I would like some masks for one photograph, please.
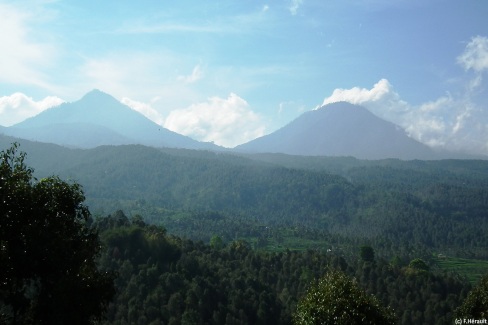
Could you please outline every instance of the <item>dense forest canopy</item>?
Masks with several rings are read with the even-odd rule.
[[[32,175],[33,171],[25,163],[25,154],[17,152],[17,144],[0,153],[0,324],[87,324],[102,317],[104,311],[115,292],[112,273],[99,271],[96,259],[102,248],[96,230],[90,226],[90,213],[83,204],[84,198],[80,185],[67,183],[54,176],[37,180]]]
[[[25,142],[21,148],[30,152],[22,158],[36,169],[30,172],[39,179],[54,174],[83,185],[87,205],[97,217],[89,230],[99,234],[103,249],[97,263],[108,274],[116,272],[117,295],[108,306],[106,324],[199,324],[243,323],[289,324],[301,298],[305,296],[312,280],[321,278],[329,270],[338,270],[358,283],[360,289],[376,296],[380,305],[393,309],[396,322],[403,324],[422,323],[444,324],[451,322],[455,309],[460,305],[470,289],[487,271],[488,237],[484,234],[488,226],[488,161],[401,161],[397,160],[363,161],[351,158],[301,157],[278,155],[239,155],[179,149],[158,149],[141,146],[110,146],[87,150],[78,150]],[[461,270],[463,275],[449,272],[450,266],[464,259],[471,265]],[[49,178],[56,184],[65,184],[58,178]],[[79,185],[70,185],[76,192]]]
[[[299,157],[279,155],[263,155],[239,156],[229,154],[177,149],[158,149],[141,146],[112,146],[86,150],[67,149],[53,146],[43,147],[44,151],[32,145],[28,149],[33,151],[30,160],[40,176],[55,172],[64,178],[76,180],[84,186],[88,204],[94,214],[105,215],[121,208],[130,215],[138,213],[152,223],[174,224],[179,215],[192,216],[182,220],[190,229],[196,221],[195,216],[205,216],[207,212],[217,212],[232,220],[274,230],[285,227],[299,229],[322,236],[339,236],[349,239],[361,239],[394,250],[413,245],[439,253],[463,257],[487,259],[488,238],[483,231],[488,228],[488,162],[479,160],[411,161],[388,160],[380,161],[362,161],[351,158]],[[193,239],[204,239],[214,234],[207,232],[205,236]],[[181,225],[174,225],[181,229],[180,235],[185,235]],[[389,253],[378,247],[379,254]]]
[[[107,319],[101,324],[292,324],[293,314],[308,309],[306,305],[298,308],[298,303],[302,298],[314,305],[306,295],[314,290],[310,285],[330,272],[341,272],[335,284],[348,286],[349,281],[354,283],[354,293],[343,297],[339,291],[334,293],[337,298],[344,297],[342,308],[360,303],[359,310],[365,311],[369,305],[377,308],[375,312],[364,314],[374,323],[381,317],[376,312],[384,313],[385,323],[416,324],[446,324],[452,322],[454,310],[462,303],[471,286],[457,275],[416,268],[421,258],[412,263],[390,262],[380,258],[365,260],[361,258],[361,249],[357,248],[355,256],[347,259],[335,252],[324,252],[316,250],[270,252],[253,249],[247,241],[237,240],[218,247],[169,235],[164,228],[146,224],[137,216],[129,218],[121,211],[106,217],[101,217],[95,223],[107,248],[100,261],[101,268],[118,271],[116,299],[108,306]],[[361,300],[374,294],[369,302],[363,305]]]
[[[390,160],[368,161],[351,158],[304,157],[275,154],[243,155],[179,149],[159,149],[141,146],[109,146],[86,150],[70,149],[25,141],[22,146],[29,151],[28,162],[36,169],[36,176],[43,177],[54,174],[83,184],[89,208],[96,215],[104,215],[120,209],[131,215],[140,214],[149,222],[159,224],[188,238],[208,240],[216,229],[222,229],[219,235],[228,239],[252,237],[254,241],[271,236],[279,241],[279,237],[289,237],[290,232],[309,239],[330,238],[334,241],[362,241],[374,245],[380,255],[391,258],[400,251],[404,254],[420,249],[450,256],[483,259],[488,257],[488,238],[483,231],[488,228],[488,161],[470,160],[410,161]],[[3,148],[8,146],[9,137],[0,137]]]

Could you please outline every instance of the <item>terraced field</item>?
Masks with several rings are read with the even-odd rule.
[[[482,276],[488,273],[488,261],[481,260],[450,257],[439,254],[434,257],[434,260],[438,266],[442,269],[458,273],[462,276],[465,276],[472,284],[476,284],[480,280]]]

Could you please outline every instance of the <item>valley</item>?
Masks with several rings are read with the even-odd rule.
[[[132,323],[247,323],[290,324],[295,309],[312,282],[331,270],[338,270],[357,280],[362,289],[393,309],[398,323],[445,323],[451,320],[472,287],[477,285],[488,271],[488,161],[480,159],[460,159],[463,155],[435,152],[407,138],[393,125],[386,127],[393,133],[399,132],[391,151],[376,152],[375,156],[364,156],[359,150],[380,139],[364,137],[364,143],[355,147],[338,133],[337,151],[324,142],[311,151],[291,151],[272,141],[282,133],[297,140],[297,147],[305,149],[307,140],[285,128],[272,135],[233,149],[219,148],[188,140],[188,146],[167,146],[143,142],[141,136],[112,137],[94,130],[100,127],[71,126],[67,123],[61,129],[46,125],[60,140],[57,145],[0,134],[0,150],[6,150],[15,142],[26,155],[25,162],[33,168],[33,176],[41,181],[54,175],[81,186],[92,217],[92,226],[100,235],[104,247],[97,263],[101,269],[119,274],[114,283],[118,292],[108,306],[107,318],[99,324]],[[119,110],[132,114],[103,93],[93,92],[72,107],[72,114],[81,114],[78,105],[102,98]],[[72,134],[74,140],[84,139],[86,146],[80,142],[62,143],[70,138],[61,134],[72,127],[91,135]],[[26,131],[39,132],[42,119],[23,122]],[[359,253],[365,246],[373,253],[367,259]],[[362,108],[345,105],[349,115]],[[403,152],[402,142],[408,143],[412,150]],[[226,284],[229,291],[225,295],[219,282]],[[67,113],[59,110],[45,113],[62,115]],[[205,299],[213,299],[220,304],[206,304]],[[338,114],[324,110],[318,114]],[[140,130],[154,128],[149,123]],[[20,125],[6,131],[21,130]],[[378,131],[383,122],[376,120]],[[272,147],[254,147],[266,143]],[[32,133],[36,139],[40,133]]]
[[[138,1],[0,0],[0,293],[0,325],[438,325],[488,324],[488,1]]]

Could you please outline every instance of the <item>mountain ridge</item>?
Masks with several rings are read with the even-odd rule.
[[[401,127],[378,117],[362,106],[341,102],[329,104],[315,110],[307,111],[291,122],[274,132],[232,148],[224,148],[209,142],[201,142],[162,127],[113,97],[95,88],[77,101],[63,104],[53,107],[10,127],[0,127],[0,133],[19,138],[41,142],[56,144],[72,148],[92,148],[104,145],[113,145],[140,144],[146,146],[206,150],[252,153],[279,153],[303,156],[348,156],[360,159],[386,159],[390,158],[408,160],[417,159],[424,160],[452,158],[457,159],[482,159],[486,157],[469,157],[465,154],[437,151],[409,137]]]
[[[236,147],[237,151],[261,153],[267,152],[309,156],[351,156],[361,159],[385,159],[389,158],[406,159],[437,159],[445,157],[429,147],[409,137],[401,127],[378,117],[363,107],[345,102],[338,102],[323,106],[316,110],[306,112],[285,126],[274,132]]]
[[[3,134],[31,140],[53,143],[70,147],[91,148],[101,145],[140,144],[156,147],[178,147],[192,149],[222,150],[225,149],[211,143],[201,142],[169,130],[159,125],[120,102],[110,95],[98,90],[92,90],[77,101],[63,104],[46,110],[35,116],[9,127],[3,128]]]

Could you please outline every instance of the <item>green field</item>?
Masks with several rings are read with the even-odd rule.
[[[472,284],[476,284],[480,280],[482,276],[488,273],[488,261],[483,260],[469,259],[450,257],[444,256],[440,254],[434,256],[434,260],[437,265],[442,269],[448,271],[455,272],[461,275],[466,277]]]

